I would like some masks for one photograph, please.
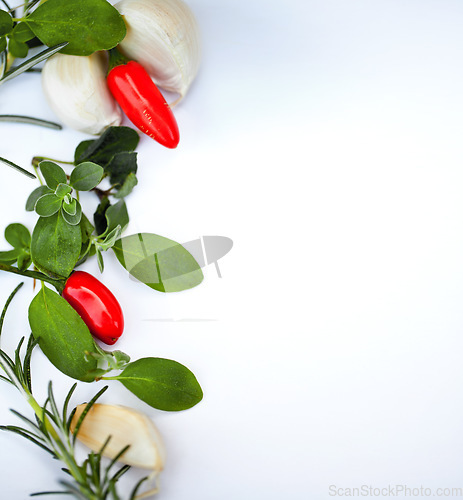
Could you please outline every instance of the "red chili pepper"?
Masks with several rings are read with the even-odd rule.
[[[111,345],[115,343],[123,332],[124,326],[124,320],[122,310],[117,300],[110,290],[91,274],[81,271],[76,271],[71,274],[66,283],[62,295],[65,300],[77,311],[89,329],[91,334],[106,344]]]
[[[113,49],[110,53],[110,69],[107,76],[108,86],[112,94],[132,123],[143,132],[161,144],[169,148],[175,148],[179,142],[179,132],[177,123],[171,109],[145,69],[139,63],[125,59],[120,53]]]

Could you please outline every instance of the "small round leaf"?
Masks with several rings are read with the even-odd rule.
[[[39,198],[35,206],[35,210],[37,214],[43,217],[48,217],[58,212],[61,206],[61,200],[54,194],[46,194]]]
[[[2,36],[8,34],[13,28],[13,21],[11,15],[6,12],[7,11],[0,10],[0,36]]]
[[[46,183],[49,188],[53,190],[57,188],[60,183],[67,184],[67,179],[66,175],[64,171],[60,166],[53,162],[49,161],[42,161],[39,165],[41,171],[44,177]]]

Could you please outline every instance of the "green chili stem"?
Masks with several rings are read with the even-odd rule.
[[[4,271],[39,280],[43,282],[46,282],[54,286],[60,294],[63,290],[65,285],[64,281],[51,278],[41,272],[25,270],[21,270],[13,266],[2,263],[0,263],[0,271]]]

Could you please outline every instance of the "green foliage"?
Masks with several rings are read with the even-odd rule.
[[[31,240],[31,236],[29,230],[24,225],[17,223],[12,223],[5,230],[5,239],[13,248],[12,250],[0,252],[0,262],[11,265],[17,262],[17,265],[20,270],[25,270],[30,266],[31,262],[30,246]]]
[[[54,366],[67,375],[75,379],[88,382],[95,380],[91,372],[97,369],[97,361],[87,354],[96,351],[94,340],[85,324],[79,315],[60,295],[44,286],[41,289],[31,302],[29,309],[29,322],[33,336],[38,340],[41,349]]]
[[[3,10],[0,10],[0,36],[2,36],[6,35],[12,31],[13,27],[13,20],[10,14]]]
[[[126,29],[122,17],[114,7],[105,0],[47,0],[24,19],[27,25],[42,42],[49,47],[62,42],[68,42],[67,46],[62,50],[63,53],[80,56],[89,55],[98,50],[108,50],[116,46],[125,37]]]
[[[70,185],[75,189],[79,191],[89,191],[97,186],[100,182],[102,178],[104,173],[104,169],[100,166],[90,161],[86,161],[76,166],[72,172],[70,178]]]
[[[33,263],[40,271],[53,278],[67,278],[73,270],[80,256],[82,245],[82,233],[79,225],[70,225],[58,212],[49,217],[40,217],[33,231],[31,245],[31,252]]]
[[[175,361],[166,359],[149,357],[140,359],[128,364],[121,374],[115,378],[140,399],[154,408],[167,411],[178,411],[188,409],[200,402],[203,396],[202,390],[197,380],[191,371],[183,365]]]
[[[154,289],[163,292],[175,292],[185,290],[198,285],[203,279],[203,274],[199,265],[190,253],[181,245],[172,240],[151,233],[139,233],[119,239],[114,245],[113,250],[120,263],[133,277]]]

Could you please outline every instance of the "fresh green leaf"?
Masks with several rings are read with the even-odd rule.
[[[97,234],[100,235],[104,234],[107,228],[107,220],[105,215],[107,210],[111,205],[109,198],[106,196],[101,199],[101,200],[93,216],[96,230]]]
[[[48,217],[56,213],[60,210],[61,206],[62,200],[52,193],[44,195],[38,199],[35,205],[35,209],[36,213],[42,217]]]
[[[116,377],[126,388],[147,404],[158,409],[168,411],[178,411],[190,408],[202,400],[203,395],[200,385],[192,372],[183,365],[175,361],[161,358],[142,358],[127,365],[123,372]]]
[[[21,64],[15,67],[3,74],[0,81],[0,85],[18,76],[32,67],[41,62],[45,60],[55,53],[59,51],[68,44],[66,41],[55,46],[46,49],[34,56],[25,61]]]
[[[17,265],[20,270],[25,270],[30,267],[32,261],[30,253],[30,251],[27,251],[23,249],[19,252],[17,259]]]
[[[6,51],[7,45],[6,37],[2,36],[0,38],[0,52]],[[3,64],[2,62],[1,64]]]
[[[117,10],[106,0],[81,0],[75,1],[47,0],[28,16],[25,21],[38,38],[46,45],[51,46],[63,42],[69,42],[69,44],[62,52],[68,54],[80,56],[89,55],[98,50],[108,50],[116,46],[124,37],[126,33],[125,23]]]
[[[137,132],[131,128],[122,126],[120,127],[113,126],[108,128],[97,140],[87,140],[80,143],[76,149],[75,154],[75,163],[78,164],[84,161],[92,161],[103,166],[107,165],[115,154],[123,152],[134,151],[139,143],[139,136]]]
[[[56,188],[54,193],[57,197],[61,199],[66,198],[64,197],[72,192],[72,187],[67,184],[60,183]]]
[[[99,247],[96,248],[96,254],[99,270],[102,274],[104,270],[104,260],[102,254],[102,253]]]
[[[37,202],[39,198],[45,194],[52,193],[53,191],[47,186],[43,185],[36,188],[29,196],[26,202],[26,211],[34,211],[36,202]]]
[[[116,198],[123,198],[127,196],[131,193],[133,189],[138,183],[138,181],[136,175],[132,172],[130,172],[125,179],[122,185],[118,190],[114,196]]]
[[[39,167],[44,177],[46,183],[49,188],[53,190],[57,188],[59,184],[67,184],[67,179],[66,174],[60,166],[53,162],[46,160],[39,163]]]
[[[122,152],[114,155],[109,163],[105,166],[105,170],[109,175],[111,184],[121,186],[123,185],[130,174],[136,174],[137,170],[137,152]]]
[[[124,200],[120,200],[114,205],[109,206],[105,212],[105,216],[107,221],[106,233],[113,231],[117,226],[121,226],[121,231],[124,231],[127,226],[129,222],[129,217],[126,204]]]
[[[102,242],[98,243],[98,246],[101,250],[106,251],[114,246],[115,242],[120,238],[122,231],[120,224],[113,229],[113,230],[109,232]]]
[[[19,223],[12,223],[7,226],[5,230],[5,238],[8,243],[16,249],[20,249],[24,248],[29,249],[31,241],[31,236],[29,230],[23,225]]]
[[[31,252],[33,262],[37,268],[52,278],[67,278],[73,270],[80,254],[82,239],[81,228],[77,225],[69,225],[58,212],[50,217],[40,217],[35,227],[32,235]]]
[[[104,169],[100,166],[94,163],[90,162],[83,162],[74,168],[71,174],[70,179],[70,183],[73,188],[79,191],[89,191],[98,185],[102,178],[104,173]]]
[[[73,226],[79,225],[82,215],[82,209],[80,204],[79,201],[75,200],[75,213],[73,214],[69,214],[66,210],[62,210],[61,213],[62,216],[67,223]]]
[[[3,36],[9,33],[13,28],[13,20],[10,14],[3,10],[0,10],[0,36]]]
[[[87,354],[96,350],[94,341],[87,327],[77,312],[57,293],[44,286],[32,301],[29,308],[29,321],[33,336],[37,339],[42,350],[54,366],[67,375],[78,380],[89,382],[95,378],[88,374],[97,368],[97,360]]]
[[[11,250],[7,251],[0,251],[0,262],[11,265],[15,263],[16,262],[18,257],[21,252],[21,250],[16,248],[16,249]]]
[[[139,233],[119,239],[112,248],[122,266],[135,278],[154,289],[163,292],[175,292],[185,290],[198,285],[203,279],[203,274],[199,265],[190,253],[181,245],[171,240],[158,235],[147,233]]]
[[[24,58],[27,56],[28,52],[29,49],[27,44],[26,43],[17,41],[14,37],[9,39],[8,47],[9,51],[14,57],[19,58]]]
[[[70,202],[64,201],[62,206],[64,211],[69,215],[71,216],[75,216],[77,211],[77,200],[72,198]]]
[[[19,22],[21,23],[16,24],[11,34],[14,39],[19,42],[27,42],[33,39],[35,35],[34,34],[27,24],[23,22]]]

